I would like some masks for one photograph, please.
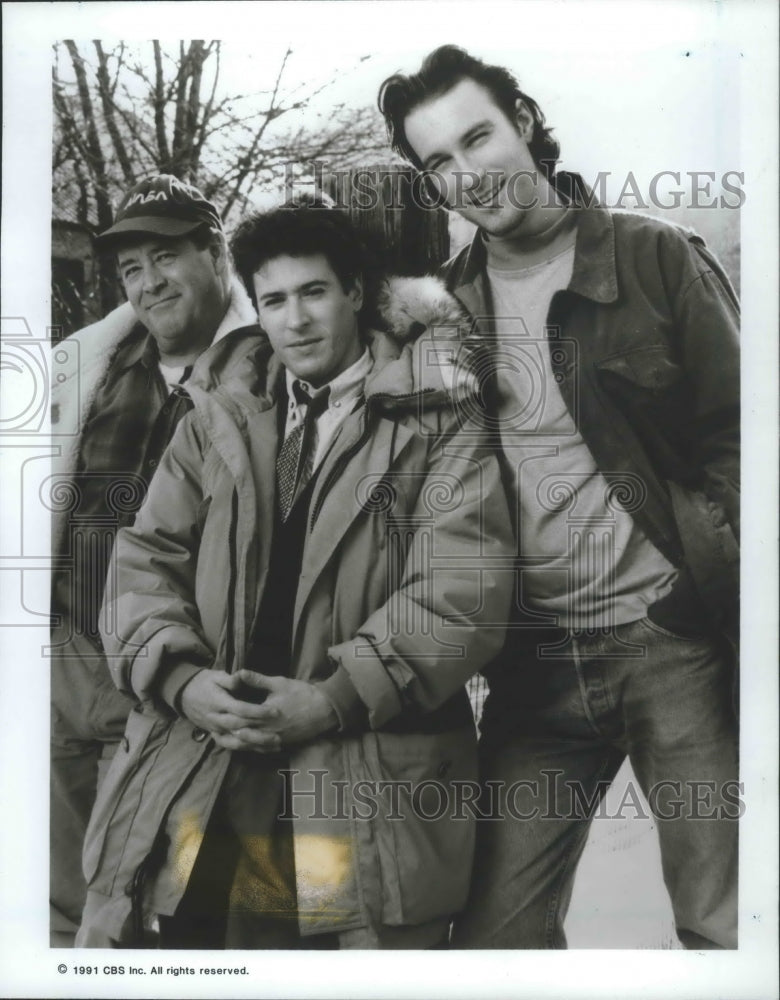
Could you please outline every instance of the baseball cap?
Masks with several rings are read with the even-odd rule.
[[[137,184],[125,195],[116,212],[114,224],[96,238],[103,246],[115,242],[124,235],[145,234],[177,237],[183,236],[204,225],[222,230],[222,222],[216,207],[195,187],[169,174],[159,174],[143,180]]]

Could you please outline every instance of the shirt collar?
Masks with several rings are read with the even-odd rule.
[[[487,257],[486,262],[488,267],[494,270],[511,272],[525,270],[547,264],[561,254],[574,248],[576,237],[576,213],[568,205],[554,223],[541,233],[529,237],[515,238],[499,238],[482,235]]]
[[[139,364],[143,364],[147,368],[156,368],[159,361],[159,352],[153,336],[140,324],[136,324],[131,332],[130,336],[117,356],[117,371],[125,371]]]
[[[365,379],[371,371],[373,366],[373,360],[367,347],[358,360],[327,384],[329,391],[328,408],[341,406],[344,401],[357,398],[362,392]],[[291,406],[295,406],[295,397],[293,391],[293,382],[298,381],[310,396],[315,396],[326,387],[315,389],[304,380],[297,378],[286,368],[285,375],[288,398],[291,402]]]
[[[583,183],[580,177],[561,172],[556,189],[565,194],[577,212],[577,229],[572,277],[568,289],[594,301],[605,303],[614,302],[618,295],[614,223],[608,210],[597,205],[592,193],[586,192],[587,202],[582,202]],[[457,288],[458,296],[472,313],[481,297],[480,290],[483,286],[486,256],[484,243],[478,230],[470,246]]]
[[[159,366],[160,358],[159,349],[156,340],[150,332],[145,339],[140,359],[145,366],[150,368]]]

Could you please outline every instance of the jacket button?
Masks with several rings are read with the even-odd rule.
[[[438,766],[436,773],[437,777],[441,778],[445,776],[451,768],[452,763],[451,759],[443,762]]]
[[[130,745],[129,744],[129,739],[125,734],[122,738],[121,743],[122,748],[125,752],[129,752]]]
[[[194,728],[191,735],[193,740],[197,742],[201,742],[205,740],[208,736],[208,731],[201,728]]]

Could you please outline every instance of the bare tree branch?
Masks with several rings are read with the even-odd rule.
[[[285,175],[303,178],[315,160],[326,159],[336,167],[381,154],[385,141],[377,113],[369,108],[351,108],[338,103],[307,116],[308,125],[301,124],[299,113],[313,107],[343,70],[322,82],[289,83],[293,49],[288,46],[281,54],[270,84],[242,94],[222,91],[224,45],[217,40],[183,40],[170,47],[161,41],[135,45],[123,44],[109,51],[96,41],[97,64],[90,67],[72,43],[55,44],[55,60],[67,50],[76,78],[61,76],[55,85],[56,139],[53,150],[58,186],[77,191],[76,163],[86,181],[90,207],[119,194],[133,179],[153,171],[169,172],[192,181],[220,205],[224,217],[246,207],[254,189],[277,186]]]
[[[207,54],[211,52],[213,46],[216,53],[216,63],[211,92],[202,113],[200,126],[198,129],[197,137],[194,142],[194,150],[199,162],[202,150],[206,140],[211,131],[207,127],[212,118],[214,113],[214,104],[215,96],[220,74],[221,43],[217,40],[209,45]]]
[[[137,144],[147,154],[150,166],[156,166],[161,172],[165,172],[164,164],[159,157],[159,153],[150,142],[143,137],[137,116],[130,112],[124,110],[121,106],[117,105],[117,111],[132,138],[134,144]],[[144,171],[138,170],[139,175]]]
[[[186,104],[185,99],[187,82],[190,70],[190,56],[189,51],[185,51],[183,42],[180,42],[180,57],[178,71],[176,79],[174,128],[172,146],[171,172],[178,174],[177,169],[183,142]]]
[[[165,91],[160,44],[158,40],[153,40],[153,45],[155,68],[155,82],[153,100],[155,128],[160,164],[167,165],[170,161],[170,155],[165,128],[165,121],[164,114],[167,101]]]
[[[126,46],[124,42],[120,42],[117,55],[116,53],[116,71],[114,75],[114,78],[110,86],[110,92],[113,101],[120,74],[124,66],[124,54]]]
[[[55,63],[53,74],[53,97],[56,117],[60,132],[56,145],[57,153],[53,168],[55,175],[60,164],[67,162],[71,164],[73,179],[79,190],[79,197],[76,210],[76,221],[85,225],[89,225],[89,206],[88,187],[82,166],[86,152],[79,140],[79,136],[74,120],[63,93]]]
[[[226,196],[223,212],[226,217],[229,213],[238,196],[242,184],[252,169],[253,161],[268,125],[281,113],[277,108],[276,103],[283,75],[292,50],[288,47],[282,60],[274,85],[268,110],[265,117],[257,131],[248,151],[242,156],[236,178],[231,189]]]
[[[110,138],[125,181],[128,186],[132,185],[135,180],[135,174],[123,140],[117,126],[108,71],[107,58],[99,40],[93,42],[98,58],[97,85],[104,117]]]
[[[192,41],[191,48],[192,55],[191,74],[185,116],[185,140],[182,152],[183,158],[187,164],[186,172],[190,180],[197,179],[198,163],[194,152],[195,146],[195,139],[198,129],[198,113],[200,105],[200,91],[202,79],[203,63],[209,55],[202,40]],[[186,168],[182,167],[183,173]]]
[[[112,221],[112,214],[105,160],[98,132],[88,83],[85,63],[75,43],[71,40],[66,40],[65,45],[69,53],[76,78],[79,97],[86,132],[87,166],[92,176],[98,223],[100,229],[108,228]],[[107,274],[101,271],[100,279],[101,305],[106,312],[115,304],[116,296],[115,291]]]

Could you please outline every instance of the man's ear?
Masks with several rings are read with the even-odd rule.
[[[362,277],[356,276],[353,281],[353,283],[348,295],[353,305],[354,310],[356,314],[360,311],[363,305],[363,282]]]
[[[220,275],[227,270],[228,251],[224,234],[215,232],[208,246],[209,252],[212,258],[216,272]]]
[[[532,142],[534,131],[534,120],[531,112],[523,100],[519,98],[515,100],[515,116],[516,124],[522,138],[528,143]]]

